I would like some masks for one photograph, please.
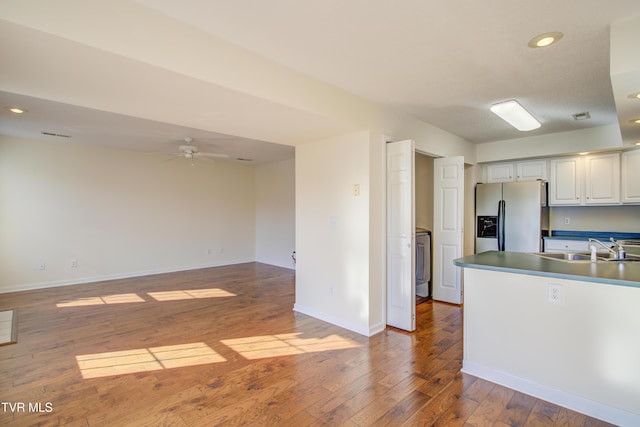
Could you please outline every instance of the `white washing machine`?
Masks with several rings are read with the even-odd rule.
[[[416,295],[423,297],[430,297],[431,268],[431,233],[428,231],[416,233]]]

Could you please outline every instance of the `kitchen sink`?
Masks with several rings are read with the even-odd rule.
[[[592,262],[590,252],[584,252],[538,252],[531,254],[544,258],[553,259],[568,262]],[[612,253],[604,252],[598,252],[596,255],[596,260],[593,262],[617,262],[640,261],[640,255],[631,254],[627,254],[626,258],[622,259],[615,259]]]

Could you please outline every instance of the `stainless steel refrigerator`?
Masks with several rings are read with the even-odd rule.
[[[489,184],[477,184],[475,197],[476,215],[476,253],[492,250],[524,252],[541,252],[543,247],[543,238],[548,229],[547,186],[545,181],[527,181],[523,182],[493,183]]]

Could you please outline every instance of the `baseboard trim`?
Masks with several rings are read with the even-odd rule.
[[[55,281],[35,283],[31,283],[16,285],[12,285],[0,288],[0,294],[5,293],[25,291],[64,286],[68,286],[91,283],[109,280],[115,280],[124,279],[176,272],[193,270],[239,264],[252,262],[256,262],[255,259],[241,259],[222,262],[187,266],[171,267],[158,269],[127,272],[105,275],[84,277],[82,278],[64,279]]]
[[[532,396],[598,419],[623,427],[640,426],[640,414],[636,414],[576,395],[542,385],[527,379],[515,376],[506,372],[498,371],[470,361],[463,360],[462,372],[487,380]]]
[[[297,303],[295,303],[293,309],[295,311],[318,319],[363,335],[367,337],[379,332],[381,330],[376,331],[379,327],[379,325],[369,328],[345,320]]]

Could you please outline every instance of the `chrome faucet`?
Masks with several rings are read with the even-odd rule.
[[[618,243],[612,236],[610,239],[610,241],[615,245],[617,252],[618,255],[616,259],[625,259],[626,257],[626,251],[623,246]]]
[[[615,249],[594,238],[589,238],[589,246],[591,250],[591,260],[596,260],[596,247],[591,243],[596,243],[598,244],[608,251],[613,254],[613,259],[624,259],[626,256],[626,252],[624,248],[620,244],[613,239],[615,238],[610,238],[611,242],[613,242],[615,246]]]

